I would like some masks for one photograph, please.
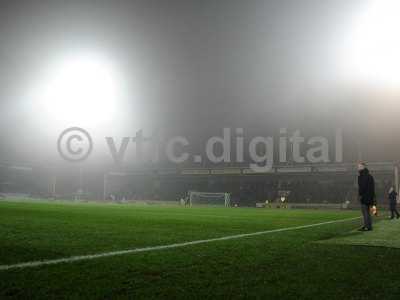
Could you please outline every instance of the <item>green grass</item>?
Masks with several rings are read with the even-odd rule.
[[[179,248],[118,256],[33,268],[0,271],[0,298],[61,299],[67,298],[114,299],[151,299],[155,298],[184,299],[240,299],[244,298],[279,299],[397,299],[400,294],[400,249],[362,246],[319,242],[347,236],[360,225],[358,220],[291,231],[278,232],[260,236],[195,245]],[[10,202],[0,201],[0,265],[12,264],[45,259],[51,259],[197,240],[281,228],[311,224],[357,216],[359,212],[310,210],[284,210],[204,208],[85,204]]]
[[[374,230],[370,232],[362,233],[355,231],[349,232],[348,234],[325,241],[326,243],[341,244],[353,245],[370,246],[381,247],[400,248],[400,220],[395,219],[391,220],[386,219],[381,221],[374,226]]]

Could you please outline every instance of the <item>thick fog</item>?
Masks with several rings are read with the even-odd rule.
[[[306,136],[324,136],[331,139],[339,127],[343,130],[345,161],[355,161],[361,148],[363,159],[370,161],[396,161],[400,145],[397,135],[400,127],[398,117],[399,108],[398,95],[393,89],[383,91],[367,84],[357,84],[347,79],[343,58],[355,18],[364,9],[368,1],[294,1],[224,1],[194,0],[147,1],[9,1],[1,3],[0,18],[0,110],[0,161],[53,164],[59,161],[56,144],[58,136],[64,128],[79,126],[89,131],[99,146],[107,135],[117,138],[132,136],[140,129],[150,132],[157,130],[168,136],[184,135],[199,144],[209,136],[222,134],[222,128],[244,128],[245,135],[280,136],[280,127],[292,131],[298,129]],[[52,63],[69,55],[83,51],[98,54],[111,62],[118,75],[120,94],[112,115],[105,123],[91,124],[88,120],[100,113],[96,103],[86,119],[77,120],[59,110],[52,115],[31,97],[31,91]]]

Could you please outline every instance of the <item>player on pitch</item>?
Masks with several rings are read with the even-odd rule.
[[[389,205],[390,205],[389,207],[391,214],[391,215],[390,219],[394,219],[395,215],[398,220],[400,217],[400,215],[397,209],[397,194],[394,188],[395,187],[391,187],[388,193]]]

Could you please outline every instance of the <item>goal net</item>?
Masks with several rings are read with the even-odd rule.
[[[228,193],[211,193],[203,192],[189,191],[189,203],[191,206],[194,205],[207,205],[222,206],[229,207],[230,205],[230,194]]]

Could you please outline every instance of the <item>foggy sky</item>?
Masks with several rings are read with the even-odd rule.
[[[127,90],[127,101],[116,124],[126,135],[142,128],[162,128],[172,135],[185,134],[200,137],[219,133],[222,127],[242,128],[255,134],[270,135],[279,134],[279,128],[285,127],[303,130],[306,135],[331,135],[336,128],[343,128],[350,148],[360,139],[368,160],[396,160],[400,145],[397,135],[399,131],[398,118],[399,105],[395,100],[383,105],[378,96],[361,93],[341,84],[335,73],[335,52],[353,16],[362,6],[362,1],[321,1],[315,0],[293,1],[225,1],[194,0],[146,1],[18,1],[1,2],[0,13],[0,108],[2,112],[0,122],[0,160],[23,161],[37,160],[46,161],[48,154],[54,150],[54,135],[48,135],[44,129],[52,125],[36,121],[42,112],[29,110],[32,105],[24,97],[26,88],[48,60],[69,51],[88,49],[102,52],[116,61],[122,72]]]

